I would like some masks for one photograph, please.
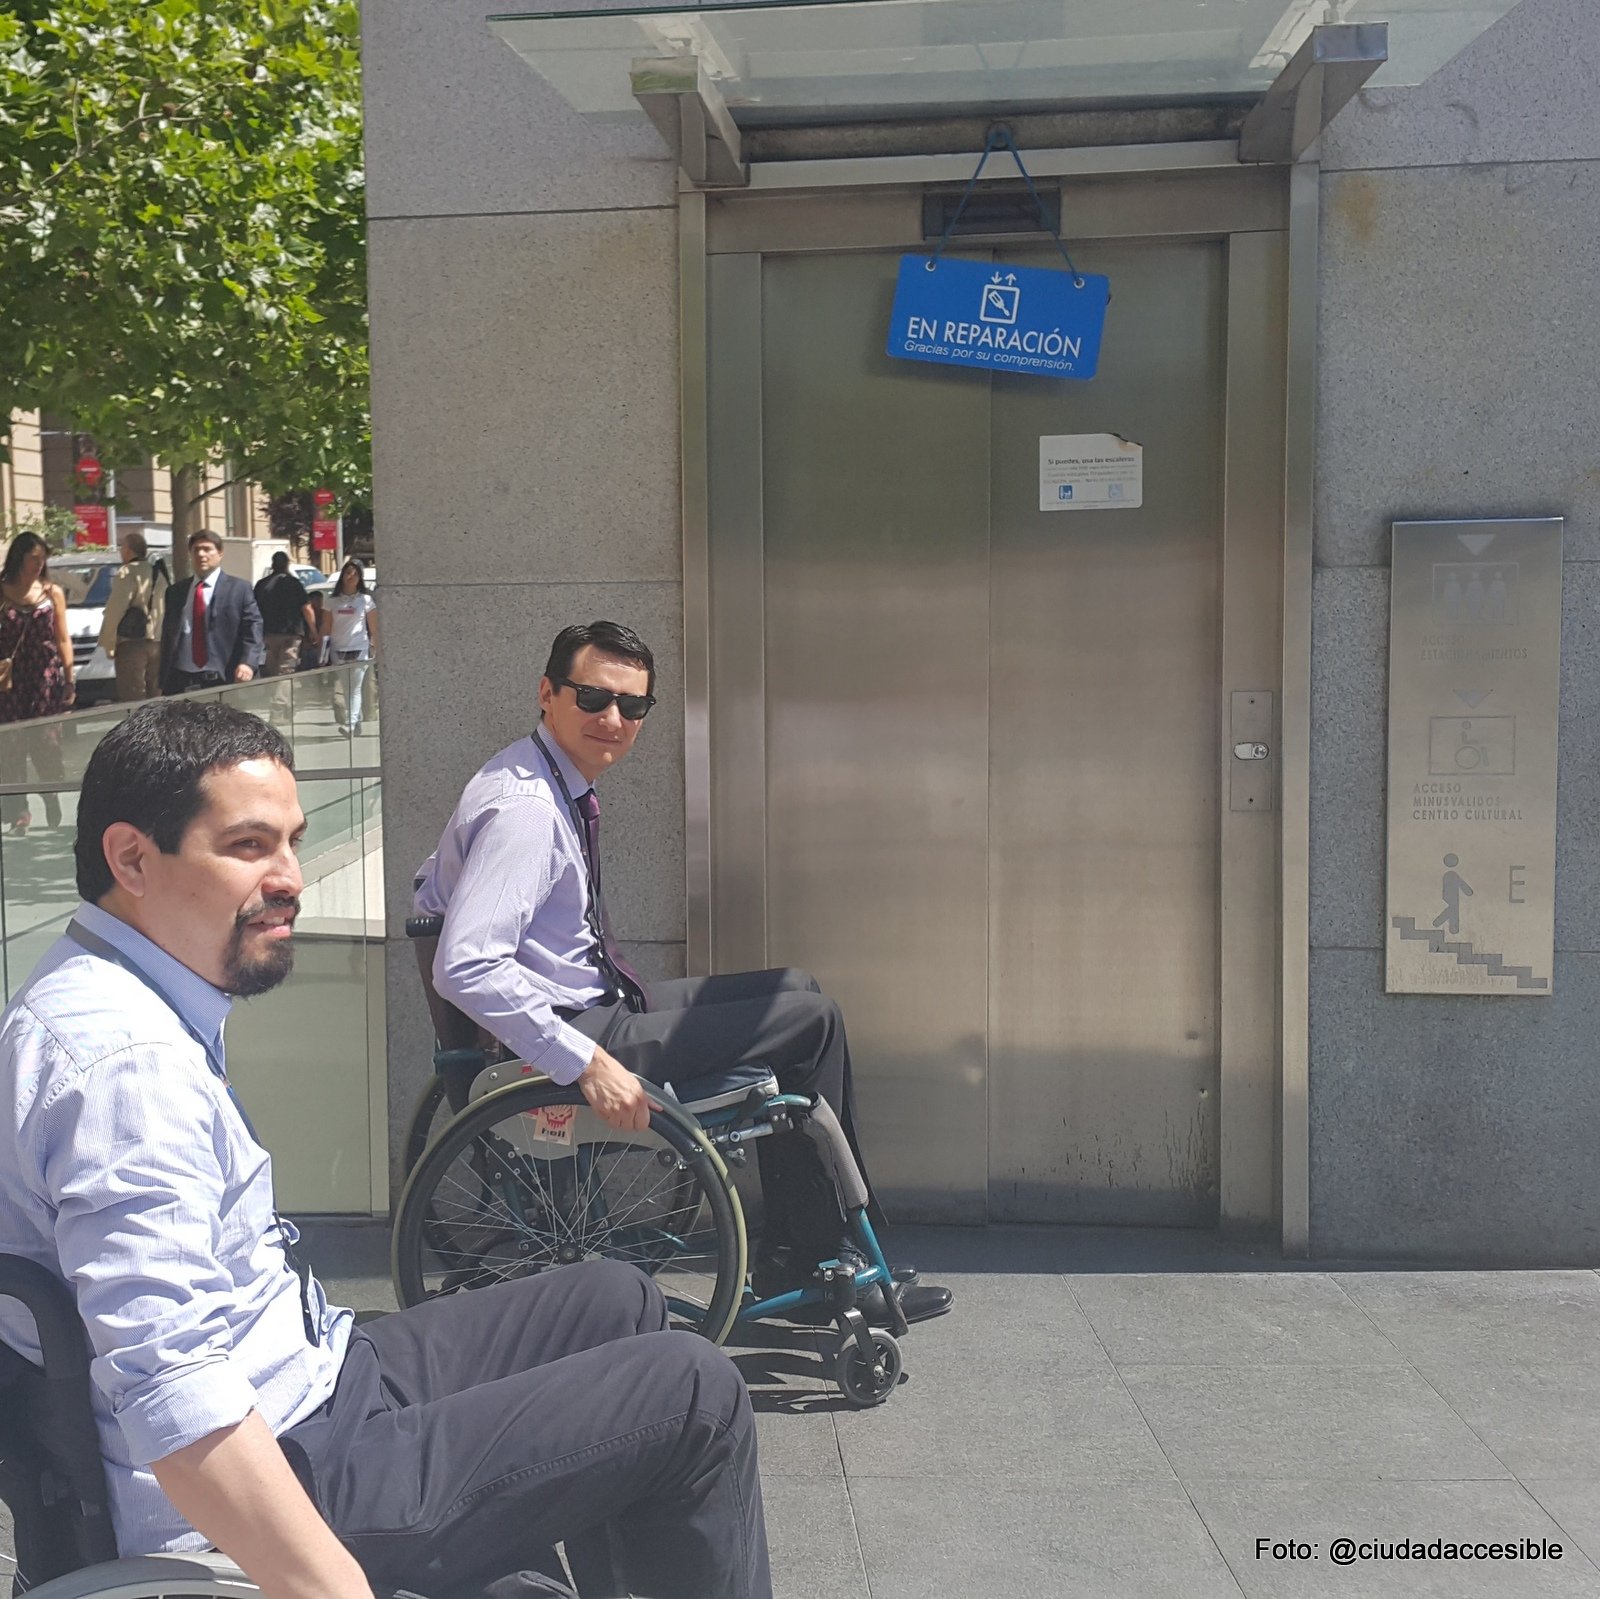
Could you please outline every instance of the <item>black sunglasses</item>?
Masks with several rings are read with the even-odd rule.
[[[642,721],[656,702],[654,695],[621,694],[601,687],[578,683],[568,678],[551,678],[556,687],[569,687],[573,689],[578,707],[587,714],[603,713],[615,702],[623,719],[633,722]]]

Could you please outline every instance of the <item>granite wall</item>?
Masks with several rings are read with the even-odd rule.
[[[1590,0],[1527,0],[1421,88],[1366,93],[1340,116],[1324,140],[1321,356],[1315,547],[1311,991],[1311,1223],[1314,1254],[1593,1264],[1600,1255],[1600,764],[1593,730],[1600,710],[1600,365],[1600,9]],[[1393,519],[1516,514],[1567,517],[1554,996],[1544,1000],[1385,996],[1383,930],[1389,524]]]

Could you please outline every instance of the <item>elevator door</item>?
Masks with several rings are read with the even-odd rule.
[[[1220,241],[1168,240],[1083,247],[1079,265],[1111,276],[1113,298],[1099,377],[1087,384],[946,369],[891,360],[883,350],[898,257],[871,253],[766,256],[744,292],[759,296],[760,379],[737,408],[713,393],[710,411],[759,447],[745,478],[759,504],[759,688],[743,685],[764,752],[759,845],[725,836],[725,857],[759,855],[761,925],[715,941],[718,966],[761,960],[809,967],[844,1006],[854,1052],[864,1141],[890,1212],[907,1217],[1212,1225],[1217,1220],[1219,695],[1226,264]],[[1145,447],[1140,508],[1040,511],[1040,436],[1115,433]],[[716,770],[737,767],[736,714],[713,719]],[[1010,248],[1005,258],[1045,266],[1053,259]],[[714,545],[711,600],[720,604]]]

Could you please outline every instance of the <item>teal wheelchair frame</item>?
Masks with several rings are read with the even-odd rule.
[[[553,1107],[584,1104],[577,1087],[560,1088],[521,1063],[500,1059],[501,1050],[433,989],[430,970],[442,918],[421,916],[407,921],[435,1028],[434,1074],[418,1103],[404,1149],[408,1178],[394,1224],[394,1272],[397,1297],[405,1305],[426,1296],[421,1259],[441,1230],[436,1198],[454,1159],[457,1175],[476,1158],[476,1179],[487,1190],[496,1171],[502,1178],[493,1197],[500,1241],[523,1224],[530,1205],[548,1214],[554,1192],[585,1197],[534,1245],[525,1237],[514,1245],[533,1256],[525,1270],[601,1255],[630,1260],[655,1276],[679,1257],[718,1254],[718,1278],[737,1274],[713,1305],[683,1301],[664,1285],[668,1306],[685,1322],[720,1344],[735,1327],[770,1319],[825,1315],[839,1330],[832,1371],[846,1398],[860,1407],[882,1404],[902,1378],[905,1323],[895,1282],[868,1214],[868,1191],[838,1120],[826,1102],[780,1092],[770,1070],[753,1064],[682,1083],[683,1094],[651,1082],[652,1135],[664,1143],[658,1158],[675,1165],[685,1184],[697,1184],[703,1200],[688,1207],[696,1221],[706,1214],[717,1233],[713,1246],[702,1228],[684,1237],[672,1225],[682,1214],[606,1233],[605,1194],[587,1175],[605,1141],[563,1152],[512,1146],[500,1132]],[[849,1237],[866,1265],[824,1260],[806,1285],[758,1299],[748,1280],[744,1213],[729,1170],[747,1166],[751,1149],[762,1137],[809,1136],[841,1200]],[[494,1279],[491,1273],[469,1269],[446,1276],[444,1292]],[[862,1305],[881,1295],[889,1326],[870,1326]],[[505,1196],[520,1178],[527,1180],[521,1209]],[[464,1223],[451,1238],[474,1231]]]

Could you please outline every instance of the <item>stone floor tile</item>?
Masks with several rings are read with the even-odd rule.
[[[975,1361],[963,1371],[919,1368],[908,1353],[908,1378],[884,1405],[868,1411],[840,1408],[834,1418],[847,1477],[919,1475],[928,1478],[983,1479],[1012,1486],[1090,1481],[1171,1480],[1171,1471],[1144,1421],[1108,1362],[1101,1368],[1030,1371],[1007,1363]]]
[[[1584,1480],[1535,1478],[1524,1481],[1524,1485],[1572,1540],[1583,1550],[1590,1560],[1600,1566],[1600,1478]]]
[[[1118,1364],[1227,1365],[1349,1365],[1394,1363],[1400,1357],[1361,1309],[1328,1277],[1308,1274],[1254,1273],[1250,1274],[1107,1274],[1069,1278],[1078,1302],[1112,1360]]]
[[[1234,1599],[1241,1593],[1187,1497],[1173,1482],[1112,1485],[1008,1486],[946,1480],[873,1478],[851,1481],[851,1494],[873,1599]]]
[[[1249,1599],[1533,1599],[1600,1599],[1600,1572],[1531,1494],[1509,1481],[1405,1482],[1211,1481],[1191,1486],[1194,1503]],[[1527,1561],[1379,1559],[1359,1557],[1359,1544],[1414,1540],[1426,1545],[1436,1539],[1475,1542],[1538,1540],[1562,1545],[1561,1558]],[[1303,1545],[1297,1559],[1256,1552],[1258,1539]],[[1340,1566],[1332,1556],[1337,1540],[1348,1538],[1358,1546],[1358,1559]]]
[[[1600,1342],[1600,1277],[1589,1271],[1470,1271],[1424,1272],[1375,1271],[1338,1274],[1336,1281],[1369,1315],[1401,1352],[1416,1362],[1535,1365],[1590,1359]]]
[[[1600,1373],[1593,1358],[1563,1365],[1531,1366],[1417,1361],[1418,1369],[1518,1479],[1545,1478],[1600,1479]]]
[[[1121,1367],[1122,1375],[1181,1480],[1187,1484],[1211,1478],[1302,1478],[1315,1480],[1504,1478],[1509,1473],[1417,1373],[1402,1365],[1361,1367],[1189,1367],[1166,1365]]]
[[[844,1481],[775,1475],[763,1469],[762,1488],[774,1585],[774,1599],[871,1599],[849,1494]]]
[[[757,1329],[738,1329],[726,1350],[744,1376],[755,1412],[763,1477],[770,1473],[795,1478],[843,1478],[832,1412],[843,1401],[829,1382],[819,1354],[819,1333],[808,1329],[763,1326]]]

